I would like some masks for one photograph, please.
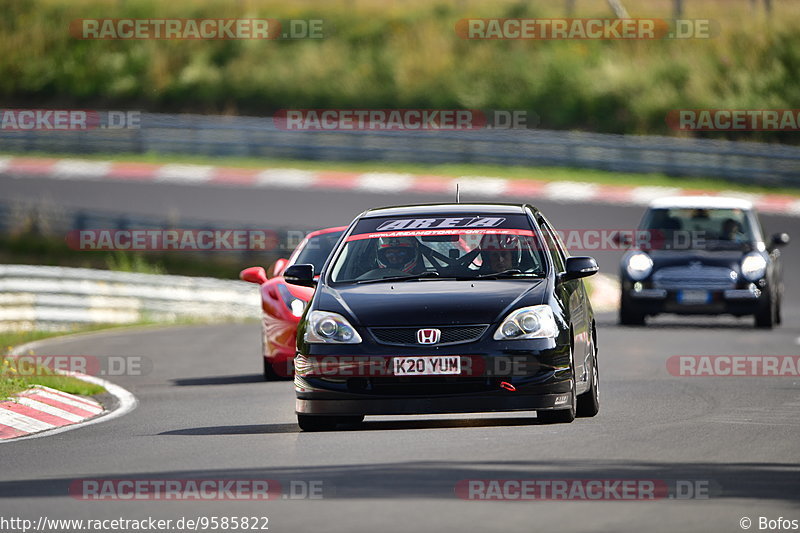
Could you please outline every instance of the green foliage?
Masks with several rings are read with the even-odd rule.
[[[711,18],[721,30],[713,39],[642,41],[466,41],[454,34],[455,22],[468,17],[563,17],[563,2],[453,0],[433,2],[412,0],[394,5],[376,0],[330,0],[322,2],[263,0],[108,1],[0,0],[0,56],[0,100],[27,105],[51,105],[267,115],[280,108],[371,107],[488,108],[533,110],[541,117],[541,127],[633,133],[670,133],[663,117],[674,108],[793,108],[800,99],[800,4],[781,2],[771,17],[751,12],[746,0],[696,0],[687,5],[687,18]],[[322,19],[325,38],[292,41],[270,40],[128,40],[77,40],[68,34],[70,20],[112,16],[116,18],[248,17]],[[633,17],[670,17],[671,2],[625,0]],[[576,16],[610,16],[606,2],[580,2]],[[780,134],[754,133],[756,139],[781,139]]]

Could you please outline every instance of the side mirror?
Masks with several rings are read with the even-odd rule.
[[[778,247],[787,245],[790,241],[790,236],[786,233],[777,233],[772,235],[771,240],[772,245]]]
[[[632,243],[632,238],[630,234],[626,232],[620,231],[615,233],[612,237],[613,243],[621,247],[625,248],[629,248]]]
[[[599,269],[595,259],[587,256],[578,256],[574,257],[569,257],[566,259],[565,272],[559,275],[559,281],[567,281],[587,277],[597,273]]]
[[[264,268],[259,266],[253,266],[245,269],[241,271],[239,276],[241,280],[253,283],[260,285],[266,282],[267,278],[266,273]]]
[[[272,273],[271,277],[275,277],[280,275],[288,263],[288,259],[284,258],[279,258],[274,264],[272,268]]]
[[[314,266],[311,264],[294,264],[296,265],[289,266],[283,273],[284,280],[288,283],[301,286],[311,287],[315,287],[317,282],[314,279]]]

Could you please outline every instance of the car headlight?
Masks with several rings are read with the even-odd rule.
[[[632,280],[637,281],[645,279],[650,273],[653,267],[653,262],[648,254],[641,252],[636,252],[629,256],[626,261],[626,271],[628,275]]]
[[[305,331],[304,338],[305,342],[310,343],[358,344],[362,342],[361,337],[353,327],[342,315],[331,312],[314,310],[308,314],[308,323]]]
[[[292,294],[286,286],[281,284],[282,285],[278,285],[278,291],[283,301],[287,307],[295,317],[301,317],[307,304],[306,301],[296,297]]]
[[[558,330],[552,310],[549,305],[538,305],[518,309],[508,315],[499,326],[494,335],[494,340],[509,340],[543,338],[553,338],[557,336]]]
[[[757,253],[750,253],[743,258],[741,268],[742,273],[745,278],[750,281],[756,281],[762,278],[766,274],[767,262],[761,254]]]

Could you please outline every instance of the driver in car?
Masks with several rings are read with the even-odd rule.
[[[377,262],[379,267],[383,269],[391,269],[405,272],[411,274],[417,273],[420,257],[419,244],[416,238],[412,237],[382,237],[378,239],[377,248]]]
[[[744,242],[744,237],[739,222],[732,218],[728,218],[723,222],[721,234],[721,239],[737,242]]]
[[[518,235],[507,235],[487,234],[482,237],[479,245],[482,262],[481,271],[486,272],[497,273],[519,268],[522,251],[521,244]]]

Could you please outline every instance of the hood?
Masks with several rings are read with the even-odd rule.
[[[345,314],[362,326],[428,326],[458,324],[489,324],[499,321],[513,308],[542,304],[547,280],[528,280],[414,281],[391,283],[375,283],[337,287],[321,287],[316,308]]]

